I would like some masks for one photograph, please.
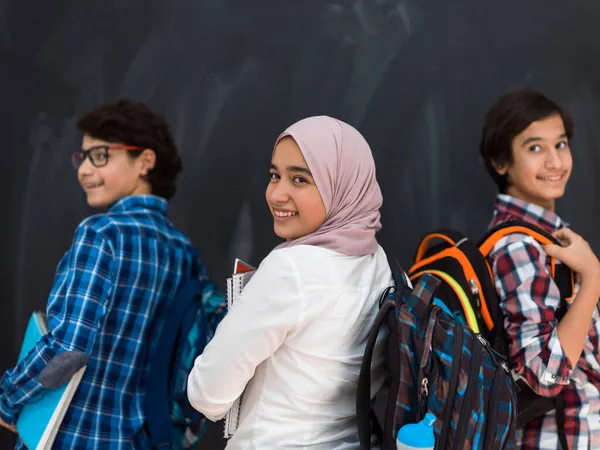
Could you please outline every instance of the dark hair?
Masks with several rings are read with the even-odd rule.
[[[94,138],[120,144],[138,146],[153,150],[156,155],[155,167],[145,177],[151,186],[152,194],[169,199],[175,194],[176,190],[175,180],[181,171],[181,161],[169,126],[165,119],[152,111],[143,103],[126,99],[122,99],[117,101],[105,103],[91,110],[78,120],[77,126],[80,131]],[[135,158],[140,155],[142,151],[127,151],[131,158]]]
[[[513,160],[512,143],[514,138],[528,127],[533,122],[558,114],[562,119],[566,134],[569,139],[573,136],[573,123],[569,114],[558,105],[539,93],[532,90],[518,90],[506,94],[499,98],[486,114],[480,145],[480,152],[488,172],[498,187],[500,193],[505,193],[508,186],[507,174],[501,175],[494,169],[494,163],[498,165],[512,164]]]

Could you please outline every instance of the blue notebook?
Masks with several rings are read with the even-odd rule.
[[[46,390],[40,399],[34,403],[28,404],[23,407],[16,424],[17,431],[21,439],[29,450],[50,450],[65,414],[81,380],[86,367],[82,367],[72,378],[69,383],[59,388]],[[43,312],[36,311],[32,315],[28,324],[18,359],[20,361],[34,348],[37,343],[48,331],[46,316]]]

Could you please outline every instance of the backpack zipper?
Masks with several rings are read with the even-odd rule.
[[[435,330],[435,326],[438,320],[437,318],[440,308],[435,305],[430,312],[425,337],[425,346],[422,358],[422,360],[419,365],[418,384],[419,393],[418,398],[417,417],[417,421],[421,421],[424,417],[427,410],[427,405],[429,393],[429,383],[435,369],[435,361],[433,353],[432,342],[434,338]]]
[[[420,391],[420,399],[417,414],[417,422],[420,422],[424,417],[427,410],[427,403],[429,394],[428,385],[429,380],[428,376],[424,376],[421,382]]]
[[[481,364],[485,355],[484,351],[485,345],[479,339],[479,335],[474,334],[472,338],[478,341],[479,345],[476,344],[473,352],[467,385],[461,407],[459,418],[459,423],[457,427],[456,435],[454,441],[455,442],[454,449],[461,450],[464,446],[464,442],[466,437],[467,427],[470,421],[470,416],[468,416],[472,403],[473,392],[478,385],[478,376],[481,369]]]
[[[484,321],[481,310],[482,309],[482,305],[480,292],[477,286],[476,280],[472,278],[468,282],[472,294],[472,298],[475,300],[476,307],[474,312],[480,324],[485,322]],[[478,330],[481,332],[484,330]]]
[[[431,386],[435,383],[439,375],[439,370],[433,356],[433,352],[432,350],[428,367],[424,371],[423,376],[420,382],[419,391],[417,415],[416,421],[419,422],[423,419],[428,411],[427,405]]]
[[[449,393],[455,393],[457,388],[460,374],[460,359],[462,355],[462,347],[464,335],[464,330],[462,326],[454,324],[454,331],[455,337],[453,349],[452,362],[450,370]],[[455,394],[451,396],[444,412],[444,416],[442,424],[442,430],[440,438],[440,445],[436,448],[445,449],[449,434],[452,428],[451,424],[453,409],[456,396]]]

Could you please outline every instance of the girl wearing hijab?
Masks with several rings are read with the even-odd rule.
[[[387,259],[375,236],[380,227],[381,192],[376,178],[374,161],[368,144],[356,129],[336,119],[320,115],[299,121],[279,136],[273,153],[266,199],[274,220],[274,233],[286,240],[264,259],[234,306],[217,328],[215,336],[197,360],[188,380],[188,394],[191,404],[211,420],[221,419],[240,395],[244,393],[238,427],[226,449],[359,449],[356,419],[356,388],[368,332],[377,314],[379,296],[393,281]],[[376,394],[383,382],[383,349],[379,347],[372,365],[372,392]]]

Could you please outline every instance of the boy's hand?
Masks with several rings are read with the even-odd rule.
[[[10,425],[5,422],[1,419],[0,420],[0,425],[7,429],[16,433],[16,426],[14,425]]]
[[[553,236],[561,242],[562,246],[551,244],[544,246],[545,252],[550,256],[558,259],[573,270],[581,275],[582,282],[593,283],[597,289],[600,296],[600,262],[587,242],[579,235],[567,228],[563,228],[553,233]]]

